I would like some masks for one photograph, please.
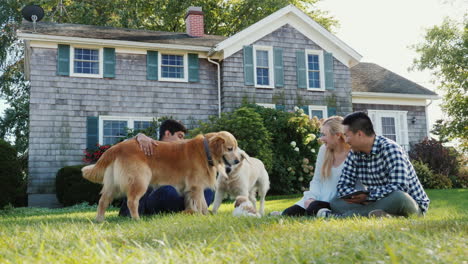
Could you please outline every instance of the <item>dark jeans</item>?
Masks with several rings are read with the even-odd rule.
[[[179,212],[185,209],[184,197],[179,194],[174,187],[170,186],[162,186],[156,189],[149,187],[146,193],[140,198],[138,211],[140,215],[149,215],[161,213],[166,213]],[[119,216],[131,216],[129,209],[127,205],[127,198],[123,199],[121,207],[119,212]],[[210,189],[204,189],[204,195],[205,199],[208,206],[213,202],[214,198],[214,191]]]
[[[318,201],[312,201],[309,206],[305,209],[298,205],[294,205],[286,209],[282,212],[282,215],[289,216],[305,216],[303,215],[312,216],[316,216],[318,210],[323,209],[321,208],[326,208],[330,209],[330,205],[328,202]]]

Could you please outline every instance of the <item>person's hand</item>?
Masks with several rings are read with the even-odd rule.
[[[313,198],[309,198],[308,200],[304,201],[304,207],[307,209],[312,202],[315,201]]]
[[[145,154],[145,155],[149,156],[153,155],[153,145],[157,146],[158,145],[156,141],[149,137],[141,133],[139,133],[136,137],[136,139],[139,144],[140,148]]]
[[[344,199],[345,201],[349,203],[362,204],[367,204],[367,199],[368,195],[366,194],[357,194],[359,195],[354,195],[349,199]]]

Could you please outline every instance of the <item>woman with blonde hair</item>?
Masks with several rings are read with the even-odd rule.
[[[344,133],[344,127],[342,124],[343,118],[339,116],[333,116],[323,121],[321,128],[321,135],[320,139],[323,144],[320,148],[317,158],[314,174],[309,190],[304,192],[302,199],[292,206],[284,210],[281,215],[292,216],[315,216],[319,209],[326,208],[330,209],[329,201],[335,197],[337,192],[336,187],[341,175],[345,160],[350,150],[350,146],[345,142]],[[276,215],[280,214],[279,212],[273,212],[272,215]]]

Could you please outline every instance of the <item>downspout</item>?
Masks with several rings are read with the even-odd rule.
[[[217,75],[218,93],[218,116],[220,119],[221,115],[221,91],[220,74],[220,65],[219,63],[212,60],[210,59],[212,58],[208,57],[208,61],[211,63],[215,64],[217,67]]]
[[[433,100],[432,99],[428,99],[430,100],[429,105],[428,103],[425,107],[426,123],[427,138],[429,139],[430,137],[430,130],[429,132],[430,128],[429,124],[428,107],[432,104]]]

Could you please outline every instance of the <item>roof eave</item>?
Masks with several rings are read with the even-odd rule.
[[[437,100],[442,98],[438,95],[417,94],[413,94],[393,93],[387,93],[367,92],[352,92],[352,97],[356,97],[377,98],[405,98],[418,99]]]

